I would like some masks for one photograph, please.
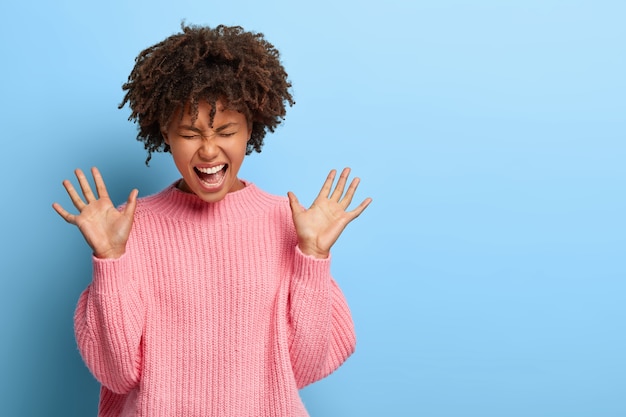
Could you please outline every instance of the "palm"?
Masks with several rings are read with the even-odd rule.
[[[76,225],[93,251],[95,256],[102,258],[116,258],[122,255],[131,230],[136,202],[137,191],[133,190],[129,197],[127,206],[121,211],[117,210],[109,197],[103,179],[95,167],[92,171],[96,186],[98,197],[94,195],[82,171],[77,169],[76,173],[85,201],[80,196],[69,181],[64,181],[64,185],[75,207],[79,210],[79,214],[74,215],[66,211],[57,203],[53,204],[54,209],[69,223]]]
[[[362,213],[371,201],[369,197],[353,210],[347,211],[359,183],[359,178],[353,179],[344,195],[344,191],[350,171],[347,167],[342,172],[334,190],[331,189],[336,173],[333,169],[328,176],[319,194],[309,209],[305,209],[299,205],[298,201],[293,192],[289,194],[294,224],[298,239],[298,245],[303,253],[321,258],[327,257],[331,248],[348,224]]]

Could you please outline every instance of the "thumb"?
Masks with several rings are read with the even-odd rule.
[[[302,207],[297,198],[293,192],[288,192],[287,196],[288,196],[290,207],[293,215],[305,211],[304,207]]]
[[[129,195],[126,206],[124,209],[124,214],[133,217],[136,209],[137,203],[138,190],[137,189],[133,189]]]

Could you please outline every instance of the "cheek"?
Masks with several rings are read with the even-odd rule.
[[[175,143],[170,146],[170,153],[177,164],[184,163],[190,159],[193,153],[189,148],[189,147],[179,143]]]
[[[240,163],[245,159],[247,148],[247,141],[246,141],[238,147],[237,154]]]

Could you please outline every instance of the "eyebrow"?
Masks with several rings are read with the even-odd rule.
[[[217,132],[221,132],[231,127],[236,126],[240,123],[235,122],[231,122],[220,126],[214,129],[216,133]]]
[[[200,133],[201,131],[200,129],[192,125],[179,125],[179,129],[194,131],[195,132]]]
[[[235,122],[231,122],[220,126],[214,129],[216,133],[217,132],[221,132],[231,127],[239,125],[239,123]],[[201,129],[192,125],[179,125],[180,130],[181,129],[188,130],[196,132],[201,133]]]

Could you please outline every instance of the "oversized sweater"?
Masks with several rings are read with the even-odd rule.
[[[244,189],[231,193],[218,203],[206,203],[193,194],[184,193],[173,185],[157,194],[139,199],[125,254],[118,259],[93,259],[93,280],[79,298],[75,316],[75,331],[78,347],[87,366],[101,384],[99,417],[137,416],[154,417],[233,417],[272,416],[291,417],[308,416],[297,390],[326,376],[343,363],[355,349],[355,335],[351,316],[344,297],[330,274],[330,260],[305,256],[299,249],[287,198],[269,195],[247,181]]]

